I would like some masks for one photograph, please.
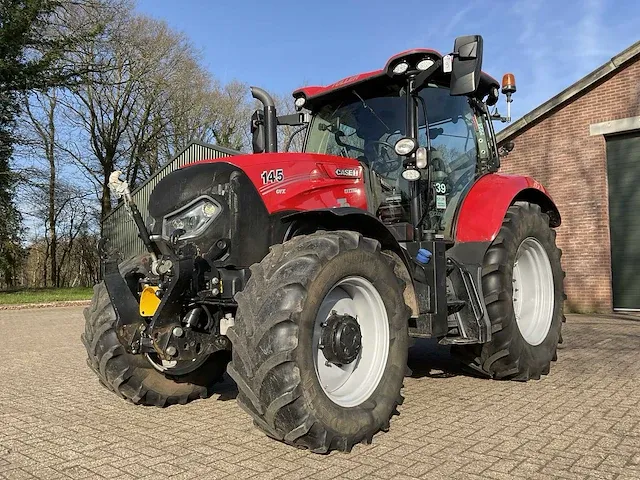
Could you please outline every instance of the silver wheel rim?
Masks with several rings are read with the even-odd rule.
[[[345,278],[334,285],[322,302],[315,320],[313,335],[313,357],[316,374],[321,387],[330,400],[343,407],[355,407],[366,401],[373,393],[381,381],[387,362],[389,346],[389,328],[387,312],[382,298],[372,283],[362,277],[353,276]],[[357,358],[349,364],[340,366],[327,361],[319,345],[321,340],[322,325],[333,312],[339,315],[349,315],[356,318],[360,328],[362,340],[360,352]]]
[[[525,341],[533,346],[541,344],[547,336],[552,323],[554,308],[554,284],[552,268],[547,252],[539,241],[531,236],[523,241],[518,249],[513,269],[513,305],[518,327]]]

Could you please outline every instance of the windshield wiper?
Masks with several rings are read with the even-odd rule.
[[[378,119],[387,130],[387,133],[391,131],[387,124],[379,117],[376,113],[355,90],[352,90],[352,94],[353,92],[358,98],[361,102],[364,108],[368,110],[374,115],[376,119]]]

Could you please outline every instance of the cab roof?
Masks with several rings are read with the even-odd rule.
[[[401,52],[389,58],[383,68],[350,76],[328,85],[324,86],[307,86],[299,88],[293,92],[293,98],[305,97],[307,101],[307,105],[312,104],[326,96],[331,96],[352,87],[371,82],[372,80],[396,82],[401,76],[391,76],[390,72],[394,66],[402,60],[406,60],[410,63],[419,61],[423,59],[430,59],[434,61],[440,60],[442,56],[438,51],[424,48],[418,48]],[[478,92],[478,96],[484,97],[492,87],[499,88],[499,83],[494,78],[482,71]],[[450,74],[443,74],[448,82]]]

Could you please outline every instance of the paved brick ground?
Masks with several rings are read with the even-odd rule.
[[[372,446],[357,446],[351,454],[315,455],[274,442],[258,432],[234,402],[235,388],[228,380],[213,398],[162,410],[129,405],[101,387],[85,363],[85,352],[78,338],[84,325],[79,307],[0,312],[0,478],[185,478],[288,478],[293,479],[422,478],[499,479],[524,478],[640,478],[640,321],[619,317],[569,317],[565,332],[566,343],[550,376],[538,382],[520,383],[494,382],[461,375],[446,350],[426,341],[415,346],[410,355],[415,377],[406,379],[406,401],[387,434],[377,434]]]

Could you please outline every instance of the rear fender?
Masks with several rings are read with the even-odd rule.
[[[455,242],[492,242],[498,234],[508,209],[512,204],[518,201],[526,201],[537,204],[541,207],[542,211],[549,216],[551,227],[558,227],[561,222],[560,214],[555,204],[546,190],[540,183],[529,177],[495,173],[483,176],[472,186],[463,201],[458,212],[455,229]]]
[[[340,208],[320,209],[295,213],[284,217],[283,221],[289,223],[283,242],[299,235],[309,234],[319,230],[326,230],[330,231],[341,230],[357,231],[366,237],[378,240],[385,255],[394,262],[394,270],[397,276],[403,280],[405,284],[404,298],[407,305],[411,308],[413,315],[417,316],[419,311],[412,278],[410,273],[413,267],[405,249],[401,246],[386,226],[368,212],[361,209],[350,207],[342,207]]]

